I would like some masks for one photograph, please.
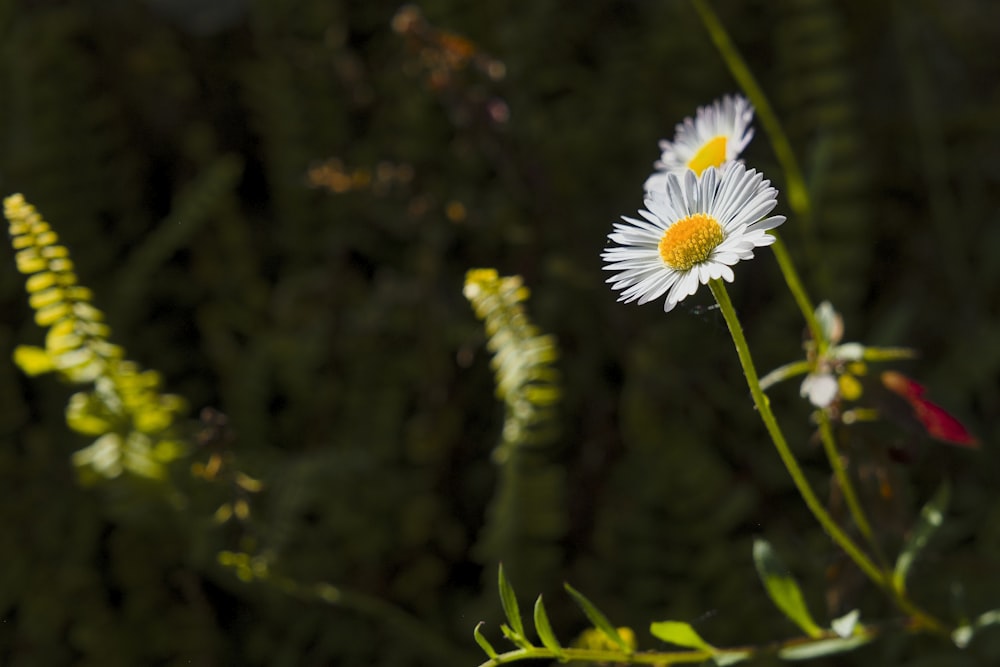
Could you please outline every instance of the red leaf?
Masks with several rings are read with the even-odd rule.
[[[939,406],[923,398],[926,388],[915,381],[895,371],[886,371],[881,374],[882,384],[889,390],[905,399],[911,406],[915,416],[930,437],[952,444],[974,448],[978,448],[979,442],[959,421]]]

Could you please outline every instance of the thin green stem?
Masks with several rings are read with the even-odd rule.
[[[712,659],[713,654],[707,651],[695,650],[690,651],[625,653],[621,651],[574,648],[564,648],[557,654],[548,648],[532,646],[528,648],[520,648],[500,654],[482,663],[479,667],[488,667],[526,660],[546,659],[551,660],[587,662],[601,664],[644,664],[665,666],[680,664],[702,664]]]
[[[781,238],[772,229],[771,233],[776,239],[772,247],[773,252],[786,283],[805,320],[813,341],[817,342],[817,354],[825,354],[828,346],[828,342],[818,321],[815,314],[815,309],[799,277],[787,248]]]
[[[786,176],[787,194],[791,208],[802,219],[804,224],[809,225],[811,220],[811,204],[803,175],[788,139],[771,105],[753,74],[728,34],[720,20],[706,0],[691,0],[694,6],[714,43],[733,76],[755,108],[757,116],[769,136],[777,158]]]
[[[810,246],[812,237],[811,231],[812,211],[810,198],[801,169],[781,124],[768,99],[714,11],[706,0],[691,0],[714,43],[733,76],[754,107],[756,114],[769,137],[772,147],[785,175],[786,195],[791,209],[805,230],[805,236]],[[777,240],[773,246],[774,254],[784,278],[807,324],[809,330],[821,353],[825,352],[826,342],[815,316],[815,310],[803,286],[786,247],[778,234],[772,231]],[[815,256],[811,249],[808,255]]]
[[[882,588],[886,588],[889,584],[884,574],[835,522],[815,494],[787,443],[772,411],[768,399],[761,389],[757,373],[743,331],[723,282],[715,278],[709,284],[728,326],[755,405],[780,457],[807,506],[828,534],[872,581]]]
[[[837,448],[833,434],[829,416],[824,410],[817,411],[820,437],[823,447],[832,469],[838,485],[842,492],[852,518],[859,531],[868,541],[878,556],[878,548],[873,538],[871,526],[859,501],[852,482],[847,472]]]
[[[718,664],[732,664],[758,655],[777,654],[787,650],[801,650],[811,645],[819,645],[843,639],[831,631],[824,631],[821,635],[814,637],[797,637],[758,646],[745,646],[677,651],[645,651],[628,653],[615,649],[561,648],[557,651],[546,647],[529,645],[499,654],[483,663],[478,667],[491,667],[526,660],[548,659],[563,662],[588,662],[600,664],[648,664],[664,666],[695,663],[702,664],[712,661]],[[882,629],[875,625],[866,625],[857,627],[854,639],[872,640],[882,634]]]

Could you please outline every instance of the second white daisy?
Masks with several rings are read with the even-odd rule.
[[[618,272],[608,280],[614,290],[621,292],[619,301],[645,303],[666,295],[664,309],[667,313],[686,297],[695,293],[699,284],[720,278],[732,283],[735,277],[731,267],[741,260],[753,258],[753,248],[771,245],[776,238],[766,232],[785,222],[785,216],[767,216],[776,206],[777,190],[755,170],[747,170],[742,163],[732,162],[719,170],[708,166],[698,178],[690,169],[681,175],[667,173],[663,190],[646,192],[645,210],[639,210],[641,220],[623,216],[624,223],[616,223],[608,239],[614,244],[600,255],[608,263],[603,269]]]
[[[689,117],[676,126],[674,141],[660,141],[661,157],[654,165],[657,171],[646,180],[645,190],[664,190],[667,173],[682,173],[690,169],[700,175],[709,165],[718,168],[738,157],[750,142],[754,133],[751,123],[755,111],[747,99],[738,95],[728,95],[710,105],[698,108],[694,119]]]

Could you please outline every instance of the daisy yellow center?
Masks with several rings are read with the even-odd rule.
[[[725,160],[726,154],[727,138],[724,136],[716,136],[704,144],[692,158],[689,162],[687,166],[699,175],[709,166],[720,167]]]
[[[709,258],[712,252],[724,239],[724,233],[716,219],[703,213],[697,213],[677,221],[663,233],[658,246],[659,255],[666,264],[677,271],[686,271]]]

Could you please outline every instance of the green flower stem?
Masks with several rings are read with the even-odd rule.
[[[544,659],[562,662],[586,662],[600,664],[641,664],[665,666],[684,664],[706,664],[710,662],[717,664],[734,664],[758,655],[778,654],[785,649],[802,649],[811,645],[819,645],[841,639],[832,631],[824,631],[821,635],[814,637],[802,636],[758,646],[753,646],[665,651],[645,651],[629,653],[615,649],[560,648],[558,652],[542,646],[528,646],[501,653],[479,665],[479,667],[494,667],[519,661]],[[870,640],[882,635],[882,629],[874,624],[857,628],[855,637],[861,636]]]
[[[761,389],[757,373],[743,331],[724,284],[719,278],[708,282],[728,326],[756,407],[780,457],[807,506],[824,529],[830,536],[871,580],[885,590],[889,585],[886,576],[834,521],[816,496],[788,445],[770,407],[769,400]]]
[[[771,247],[780,269],[788,287],[805,320],[811,336],[816,343],[818,356],[825,354],[829,344],[815,314],[815,308],[808,296],[795,268],[790,255],[780,236],[773,229],[770,233],[776,238]]]
[[[496,657],[481,663],[480,667],[488,667],[526,660],[536,660],[540,659],[594,663],[599,664],[642,664],[666,666],[680,664],[703,664],[712,659],[713,655],[711,652],[700,650],[665,652],[646,652],[626,653],[622,651],[573,648],[564,648],[557,654],[548,648],[532,646],[528,648],[520,648],[500,654]]]
[[[841,489],[853,521],[870,546],[878,562],[887,582],[892,582],[891,571],[887,561],[875,536],[849,476],[838,451],[829,416],[824,410],[817,410],[820,439],[836,480]]]
[[[793,211],[808,225],[811,218],[811,208],[808,193],[802,173],[790,144],[766,96],[719,19],[706,0],[691,0],[694,6],[714,43],[732,74],[755,108],[762,125],[770,137],[776,156],[786,175],[786,186],[789,203]]]
[[[817,411],[820,438],[837,482],[840,487],[852,518],[859,531],[869,542],[877,556],[884,561],[879,554],[879,550],[868,521],[837,449],[829,416],[823,409]],[[885,566],[883,561],[883,571]]]
[[[811,239],[810,229],[812,216],[810,199],[803,175],[790,143],[769,101],[716,14],[706,0],[691,0],[717,49],[739,85],[755,108],[757,116],[769,136],[775,154],[785,174],[785,193],[792,210],[806,231],[806,238]],[[784,278],[796,302],[802,313],[820,354],[824,353],[827,344],[815,316],[815,309],[806,293],[786,247],[777,232],[771,231],[777,239],[773,246],[774,254]]]

